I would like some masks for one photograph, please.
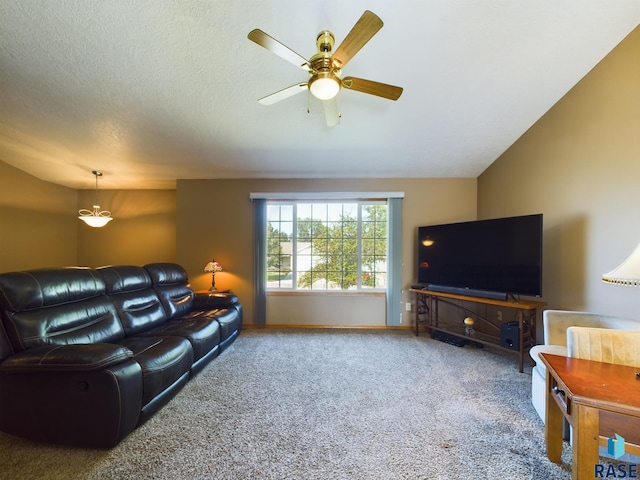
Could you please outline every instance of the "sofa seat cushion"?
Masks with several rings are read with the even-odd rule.
[[[126,347],[133,352],[133,360],[140,364],[143,376],[143,390],[142,405],[145,405],[170,386],[189,370],[193,362],[193,352],[190,342],[183,338],[172,336],[154,336],[150,337],[138,336],[133,336],[121,340],[117,343]]]
[[[221,342],[223,342],[232,336],[242,328],[240,313],[234,308],[225,308],[207,312],[206,313],[207,316],[211,316],[217,320],[220,325],[220,334]]]
[[[220,339],[220,324],[213,318],[201,316],[188,316],[166,322],[158,327],[153,328],[139,334],[139,336],[174,336],[186,338],[191,344],[194,356],[194,361],[197,361],[211,351],[217,349]]]

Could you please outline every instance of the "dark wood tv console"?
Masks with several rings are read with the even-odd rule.
[[[545,302],[539,301],[521,300],[517,302],[513,300],[500,300],[418,289],[409,289],[415,294],[416,306],[414,310],[415,332],[417,337],[421,326],[431,333],[442,332],[453,337],[517,353],[519,358],[519,370],[522,374],[525,353],[536,343],[536,323],[537,309],[546,306]],[[477,308],[473,309],[466,306],[464,302],[470,302],[477,306],[482,304],[515,310],[515,321],[518,327],[518,334],[517,349],[515,344],[511,347],[501,345],[501,331],[506,321],[492,321],[479,313]],[[440,323],[438,314],[439,303],[445,303],[465,311],[465,315],[472,317],[477,324],[468,329],[461,318],[459,325]]]

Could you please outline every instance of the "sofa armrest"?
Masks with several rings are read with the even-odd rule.
[[[196,293],[194,299],[193,308],[206,310],[209,309],[228,308],[237,305],[239,302],[238,298],[235,294],[218,292],[205,292],[201,293]]]
[[[81,370],[83,362],[77,357],[76,366],[51,370],[35,365],[11,370],[4,365],[0,366],[0,430],[18,436],[41,442],[78,446],[84,448],[110,448],[114,446],[134,429],[139,422],[143,393],[143,378],[141,365],[131,358],[106,368]],[[68,345],[75,350],[82,345]],[[93,362],[89,359],[87,366]]]
[[[5,372],[87,371],[101,370],[134,357],[132,351],[123,346],[114,344],[101,343],[99,344],[87,344],[55,345],[33,348],[13,355],[5,360],[0,366],[0,371]]]

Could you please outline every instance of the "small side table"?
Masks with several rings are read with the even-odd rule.
[[[555,463],[561,463],[562,443],[563,417],[567,419],[573,428],[572,463],[572,476],[574,480],[593,479],[596,466],[599,461],[600,432],[612,418],[621,417],[627,423],[640,427],[640,380],[635,376],[639,369],[632,367],[542,353],[540,357],[545,365],[547,374],[546,380],[547,400],[545,427],[545,436],[548,459]]]

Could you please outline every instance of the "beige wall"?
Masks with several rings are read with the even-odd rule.
[[[213,258],[220,262],[225,270],[216,275],[216,286],[220,289],[231,289],[238,294],[245,308],[245,319],[247,323],[253,323],[253,212],[249,194],[253,192],[394,191],[405,191],[403,206],[403,287],[407,288],[416,281],[415,256],[416,226],[427,224],[476,219],[476,179],[320,179],[306,180],[284,179],[259,180],[255,179],[235,180],[179,180],[177,187],[177,260],[188,270],[193,286],[197,289],[207,289],[210,283],[210,276],[202,271],[206,262]],[[359,312],[353,311],[351,316],[357,316]]]
[[[638,27],[478,178],[478,217],[486,218],[540,212],[544,213],[544,268],[543,297],[551,308],[587,310],[635,318],[639,318],[640,293],[638,289],[608,285],[600,281],[601,275],[617,266],[640,241],[640,51],[640,27]]]
[[[102,210],[110,210],[114,219],[103,228],[92,228],[76,220],[78,232],[78,264],[93,267],[105,265],[123,264],[140,265],[153,262],[176,262],[176,190],[99,190],[99,202]],[[95,190],[79,190],[76,211],[81,208],[91,209],[95,198]]]
[[[40,180],[0,161],[0,272],[12,271],[50,266],[75,265],[77,261],[77,220],[73,212],[77,210],[77,195],[76,190],[60,186]]]
[[[96,266],[111,264],[131,264],[138,265],[158,261],[176,261],[176,190],[162,190],[99,191],[99,201],[103,210],[111,210],[115,219],[104,228],[96,229],[86,226],[77,219],[78,208],[91,208],[95,199],[95,190],[77,190],[45,182],[0,161],[0,272],[38,268],[79,265]]]
[[[386,325],[386,294],[371,295],[373,294],[361,295],[335,293],[321,294],[315,293],[289,294],[276,294],[268,295],[266,307],[267,315],[266,324],[270,326],[296,325],[379,327]]]

